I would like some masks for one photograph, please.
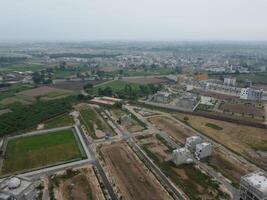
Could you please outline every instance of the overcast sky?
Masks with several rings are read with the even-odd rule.
[[[103,40],[209,40],[267,40],[267,0],[0,0],[0,41],[80,41]]]

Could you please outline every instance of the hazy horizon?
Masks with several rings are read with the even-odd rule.
[[[77,0],[74,2],[70,0],[48,0],[44,1],[28,0],[19,1],[14,0],[0,2],[0,25],[1,29],[0,38],[0,42],[66,42],[101,41],[198,41],[223,41],[227,42],[234,41],[267,41],[267,2],[260,0],[226,0],[222,1],[206,0],[199,1],[191,0],[137,0],[133,1],[127,0]]]

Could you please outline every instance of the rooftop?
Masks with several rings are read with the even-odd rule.
[[[242,176],[243,180],[244,180],[252,186],[264,194],[267,195],[267,173],[266,173],[262,171],[256,171],[258,172],[254,172],[247,175],[243,177]]]

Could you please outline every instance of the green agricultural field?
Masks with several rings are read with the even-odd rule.
[[[134,90],[138,90],[140,85],[142,84],[138,84],[128,83],[126,81],[116,80],[111,82],[110,82],[106,84],[102,84],[101,86],[97,86],[92,89],[94,89],[94,93],[95,91],[96,93],[99,88],[104,89],[107,87],[110,87],[111,88],[113,92],[118,92],[124,90],[126,85],[131,85]]]
[[[49,129],[53,128],[66,126],[71,125],[74,123],[74,122],[71,116],[67,114],[63,114],[65,115],[61,115],[54,118],[50,119],[44,123],[44,127],[45,129]]]
[[[12,173],[20,171],[27,171],[31,169],[37,168],[41,168],[45,166],[53,165],[61,162],[65,162],[73,160],[81,160],[84,156],[80,150],[74,134],[71,129],[63,130],[51,133],[44,134],[31,136],[22,137],[9,140],[7,146],[5,154],[6,159],[4,160],[2,169],[0,174],[5,174]]]
[[[37,71],[43,69],[47,67],[50,67],[42,64],[14,64],[16,65],[5,66],[7,67],[2,67],[0,68],[0,72],[4,72],[17,71],[25,72],[26,71]]]

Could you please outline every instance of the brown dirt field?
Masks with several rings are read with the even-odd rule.
[[[265,114],[265,110],[260,108],[258,108],[252,105],[240,104],[225,104],[221,106],[221,109],[224,110],[230,110],[228,111],[241,114],[244,113],[245,115],[249,115],[252,114],[256,116],[264,116]]]
[[[105,199],[103,195],[93,170],[91,167],[87,167],[89,168],[84,168],[79,170],[80,173],[70,178],[61,180],[56,192],[57,196],[57,199],[68,200],[78,199],[81,200],[103,200]]]
[[[130,83],[145,84],[157,84],[166,82],[166,80],[165,79],[155,78],[130,78],[125,80],[123,80]]]
[[[89,84],[95,85],[103,82],[105,81],[100,81],[96,80],[98,81],[83,81],[69,82],[65,82],[57,83],[51,86],[51,87],[61,89],[71,90],[74,91],[78,91],[82,90],[85,85],[91,83]]]
[[[159,158],[161,162],[170,160],[171,159],[171,155],[168,148],[163,144],[156,138],[151,135],[150,135],[151,137],[144,138],[139,140],[140,145],[144,146],[150,150],[152,152]]]
[[[196,116],[180,114],[173,115],[181,120],[186,116],[189,118],[188,123],[191,126],[200,131],[207,136],[218,142],[222,144],[233,151],[241,155],[247,159],[260,166],[267,170],[267,157],[262,156],[256,151],[260,151],[267,152],[267,129],[255,128],[250,126],[240,125],[233,123],[217,120]],[[206,126],[207,122],[213,124],[223,128],[223,130],[218,130]]]
[[[100,151],[104,155],[104,160],[105,164],[110,172],[112,178],[119,189],[123,199],[127,199],[128,200],[132,199],[145,200],[149,199],[152,200],[167,199],[171,199],[167,193],[156,179],[151,173],[136,156],[128,146],[124,143],[114,143],[110,145],[106,145],[102,147]]]
[[[71,92],[67,90],[58,89],[50,87],[45,86],[41,86],[43,87],[40,87],[24,91],[18,93],[18,95],[20,95],[33,98],[33,97],[44,96],[50,93],[55,93],[53,92],[58,93],[56,92],[61,93],[67,93]]]
[[[194,135],[189,129],[183,127],[171,119],[167,117],[157,116],[158,117],[153,117],[149,118],[149,121],[154,124],[157,128],[159,128],[163,130],[168,134],[178,141],[181,144],[185,144],[185,142],[186,138],[191,136]]]

